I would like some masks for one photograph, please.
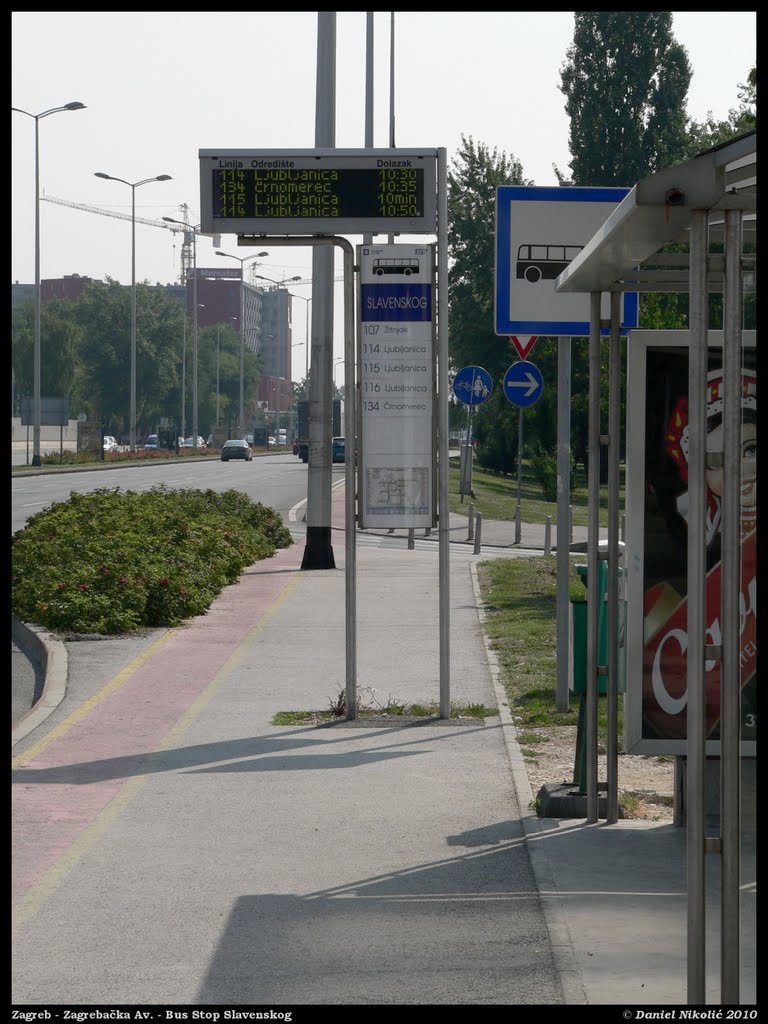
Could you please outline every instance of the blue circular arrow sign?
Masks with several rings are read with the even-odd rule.
[[[470,406],[476,406],[481,404],[489,398],[492,390],[492,380],[490,375],[484,368],[477,366],[467,366],[458,371],[453,382],[453,390],[457,399],[464,404]]]
[[[505,395],[510,402],[519,407],[527,407],[533,405],[541,396],[543,389],[543,381],[541,373],[536,365],[528,361],[518,361],[510,366],[504,375],[503,386]]]

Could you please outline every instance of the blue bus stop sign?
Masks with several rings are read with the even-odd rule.
[[[483,368],[478,366],[467,366],[458,371],[453,382],[453,390],[457,399],[465,405],[474,407],[480,405],[489,398],[492,390],[492,382],[490,374]]]
[[[522,408],[531,406],[539,399],[543,390],[543,381],[541,373],[536,365],[528,361],[518,361],[510,366],[504,376],[503,385],[505,397],[513,404]]]

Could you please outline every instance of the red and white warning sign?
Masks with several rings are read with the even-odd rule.
[[[534,344],[538,340],[538,336],[530,335],[532,336],[510,336],[510,340],[518,354],[521,360],[525,360],[532,349]]]

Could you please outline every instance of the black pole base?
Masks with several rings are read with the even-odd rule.
[[[331,541],[331,527],[312,527],[308,526],[306,532],[306,541],[301,570],[332,569],[336,568]]]
[[[38,467],[42,466],[42,459],[40,455],[33,455],[31,462],[32,467]]]

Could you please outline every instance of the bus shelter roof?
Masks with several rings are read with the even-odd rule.
[[[723,211],[730,209],[744,210],[743,225],[744,247],[747,252],[756,241],[756,131],[752,131],[706,151],[687,161],[664,169],[643,179],[635,185],[582,250],[555,281],[557,292],[688,291],[688,232],[692,210],[709,210],[709,243],[721,242],[723,238]],[[710,274],[710,288],[717,291],[722,285],[723,267],[714,260]],[[673,245],[681,251],[660,252]]]

